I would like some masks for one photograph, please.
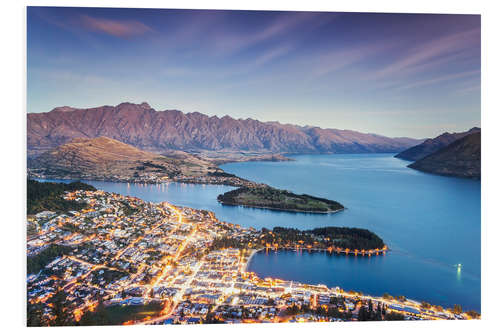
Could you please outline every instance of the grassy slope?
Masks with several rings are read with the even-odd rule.
[[[131,178],[145,174],[154,174],[158,176],[167,176],[171,178],[180,174],[188,176],[198,176],[207,174],[211,170],[217,170],[216,166],[212,163],[183,152],[168,151],[164,156],[155,153],[144,151],[116,140],[105,137],[100,137],[92,139],[75,139],[68,143],[64,144],[33,159],[29,160],[29,169],[41,171],[47,176],[54,177],[70,177],[92,179],[90,178],[100,179],[113,176]]]

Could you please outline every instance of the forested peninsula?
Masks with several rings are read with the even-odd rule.
[[[67,191],[84,190],[93,191],[97,190],[92,186],[78,181],[67,184],[63,183],[41,182],[35,180],[27,179],[27,214],[30,215],[45,211],[66,212],[72,210],[80,210],[86,207],[85,203],[67,200],[64,199],[62,195]]]
[[[249,207],[270,209],[299,212],[314,213],[333,213],[344,209],[344,206],[335,201],[303,194],[299,195],[286,190],[281,190],[266,185],[255,187],[245,187],[239,188],[225,193],[218,196],[218,201],[223,204],[228,205],[235,205]]]

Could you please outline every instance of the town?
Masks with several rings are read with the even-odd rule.
[[[260,184],[244,179],[232,174],[218,171],[214,171],[199,175],[185,175],[180,173],[176,173],[169,176],[163,172],[142,172],[130,176],[126,176],[119,174],[108,173],[104,175],[92,173],[83,173],[78,176],[83,180],[92,180],[116,182],[127,183],[150,184],[160,184],[176,182],[178,183],[193,184],[227,185],[227,186],[253,188],[265,186],[264,184]],[[28,177],[34,179],[48,179],[52,178],[63,179],[73,179],[74,175],[64,173],[58,174],[47,174],[42,170],[32,168],[28,168]]]
[[[367,251],[326,247],[328,238],[308,234],[293,244],[276,241],[276,230],[257,230],[218,220],[212,212],[174,206],[166,202],[156,204],[113,193],[78,190],[64,193],[64,199],[85,203],[87,208],[63,213],[44,211],[28,217],[27,252],[28,256],[27,279],[28,320],[43,326],[61,325],[172,324],[333,321],[466,319],[477,318],[477,313],[463,313],[460,307],[445,310],[440,306],[387,295],[375,297],[322,285],[311,285],[269,277],[261,277],[247,270],[249,261],[256,251],[275,251],[284,248],[295,251],[328,251],[333,255],[385,255],[386,247]]]

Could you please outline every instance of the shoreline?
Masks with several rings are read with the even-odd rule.
[[[97,181],[104,182],[121,183],[125,183],[145,185],[154,185],[174,183],[184,184],[203,185],[218,185],[234,187],[240,187],[242,186],[231,184],[218,183],[210,182],[199,182],[187,180],[176,180],[172,179],[159,181],[136,181],[132,179],[120,179],[88,177],[71,177],[36,175],[33,177],[27,177],[34,180],[42,180],[55,181],[59,180],[70,181],[78,181],[82,182],[87,181]]]
[[[249,257],[245,267],[245,272],[248,272],[248,266],[252,258],[259,252],[266,250],[274,250],[275,252],[282,251],[287,251],[300,252],[304,251],[311,252],[323,252],[335,255],[340,255],[360,257],[365,257],[369,258],[372,256],[386,255],[386,252],[392,251],[389,248],[376,250],[377,249],[367,250],[364,252],[360,251],[356,252],[351,250],[347,251],[344,249],[337,250],[333,249],[332,250],[320,248],[294,247],[281,247],[277,248],[271,247],[267,248],[266,247],[258,249],[253,249]]]
[[[310,211],[294,209],[288,209],[276,208],[260,206],[256,206],[243,204],[234,204],[228,203],[218,200],[217,200],[220,204],[224,205],[233,206],[237,206],[249,208],[272,210],[288,212],[295,213],[319,214],[333,214],[342,211],[346,209],[345,207],[337,210],[319,211]]]
[[[250,265],[250,261],[254,259],[255,254],[265,249],[260,249],[258,250],[252,250],[249,254],[248,260],[244,266],[244,270],[248,272],[249,268],[251,267]],[[246,207],[253,208],[264,209],[268,209],[272,210],[272,208],[268,208],[254,207],[248,206]],[[115,182],[119,183],[121,181],[117,180],[113,181],[111,179],[111,182]],[[176,181],[167,181],[169,182],[164,182],[167,183],[173,183]],[[307,211],[299,211],[304,213]],[[355,254],[351,252],[350,252],[349,254]],[[148,183],[144,183],[140,182],[143,184],[147,184]],[[178,183],[182,183],[180,182],[175,182]],[[325,212],[320,212],[323,213],[327,213]],[[243,207],[245,207],[244,204]],[[280,209],[275,209],[278,210]]]
[[[346,256],[350,254],[355,254],[354,251],[347,250],[339,248],[330,250],[325,248],[301,247],[295,246],[297,247],[264,247],[256,249],[251,249],[248,257],[245,264],[242,268],[242,272],[253,273],[248,270],[249,269],[250,263],[254,256],[259,252],[263,250],[269,251],[267,250],[272,249],[276,251],[281,250],[285,250],[285,251],[289,250],[293,251],[302,250],[307,250],[308,252],[315,251],[330,252],[330,254],[339,255],[344,252]],[[385,247],[384,249],[380,250],[365,250],[369,253],[368,257],[375,253],[377,255],[382,252],[389,250]],[[375,298],[372,296],[364,295],[365,298]],[[304,282],[298,281],[296,282],[300,283],[305,284]],[[289,280],[293,282],[297,280]],[[361,254],[361,251],[356,253]],[[332,287],[326,287],[329,289]],[[147,200],[143,202],[148,202]]]
[[[252,249],[250,254],[246,262],[245,266],[243,270],[243,272],[249,272],[248,269],[250,262],[257,252],[259,252],[263,250],[264,249]]]
[[[134,184],[143,185],[155,185],[177,183],[177,184],[198,185],[204,185],[225,186],[237,188],[241,188],[241,186],[230,184],[206,182],[199,182],[176,180],[154,181],[149,182],[145,181],[136,181],[124,180],[108,179],[86,178],[78,178],[56,177],[55,178],[37,175],[36,177],[29,178],[38,181],[42,180],[50,182],[51,181],[69,181],[74,182],[78,181],[82,182],[89,181],[105,182]],[[216,199],[220,204],[229,206],[250,208],[279,211],[293,213],[318,214],[334,214],[346,210],[346,207],[337,210],[317,211],[278,208],[270,207],[241,204],[233,204],[221,201]]]

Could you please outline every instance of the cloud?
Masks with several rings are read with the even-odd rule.
[[[275,59],[283,56],[287,54],[293,49],[293,45],[282,45],[275,48],[266,51],[256,58],[254,62],[255,66],[260,66],[265,64]]]
[[[475,84],[473,85],[467,86],[456,90],[455,93],[461,95],[474,92],[480,92],[481,90],[481,85],[479,84]]]
[[[452,56],[465,51],[472,45],[480,41],[480,28],[470,30],[452,34],[436,39],[422,45],[410,49],[407,56],[385,67],[371,75],[371,79],[378,79],[391,76],[398,73],[405,73],[413,71],[419,68],[428,67],[428,65],[433,63],[436,65],[442,63],[439,59],[442,57]]]
[[[444,75],[425,80],[414,82],[405,86],[398,87],[400,88],[398,89],[404,90],[418,87],[423,86],[435,84],[441,82],[452,80],[465,77],[477,75],[480,75],[480,70],[471,70],[473,71],[468,71],[457,73]]]
[[[325,20],[318,19],[321,17],[314,13],[288,13],[279,16],[266,26],[265,26],[254,33],[238,33],[227,31],[222,31],[214,38],[213,45],[219,53],[231,54],[242,50],[263,42],[265,42],[282,35],[290,34],[292,30],[296,29],[300,27],[309,28],[325,23]],[[328,18],[332,19],[333,16]]]
[[[388,43],[375,43],[371,44],[363,44],[344,49],[331,51],[323,53],[315,57],[313,61],[309,59],[309,62],[314,63],[314,67],[311,70],[311,78],[317,78],[341,70],[357,63],[362,62],[371,57],[372,57],[390,47],[392,46]]]
[[[82,26],[90,30],[107,34],[113,36],[123,38],[131,37],[141,35],[154,30],[141,22],[133,20],[115,20],[91,17],[86,15],[82,15],[81,20]]]
[[[366,48],[361,48],[359,49],[351,49],[332,52],[325,55],[321,57],[317,62],[318,66],[313,70],[313,76],[318,77],[337,71],[362,60],[367,56],[367,53],[363,51]]]
[[[112,79],[106,76],[92,74],[90,73],[80,73],[76,71],[62,69],[52,68],[50,69],[30,69],[31,74],[39,78],[48,84],[61,84],[70,86],[74,87],[75,86],[101,87],[104,85],[110,86],[108,85],[113,82]]]
[[[176,77],[184,77],[189,76],[200,75],[200,71],[188,67],[172,66],[168,66],[170,67],[166,67],[159,71],[159,73],[171,78]]]

